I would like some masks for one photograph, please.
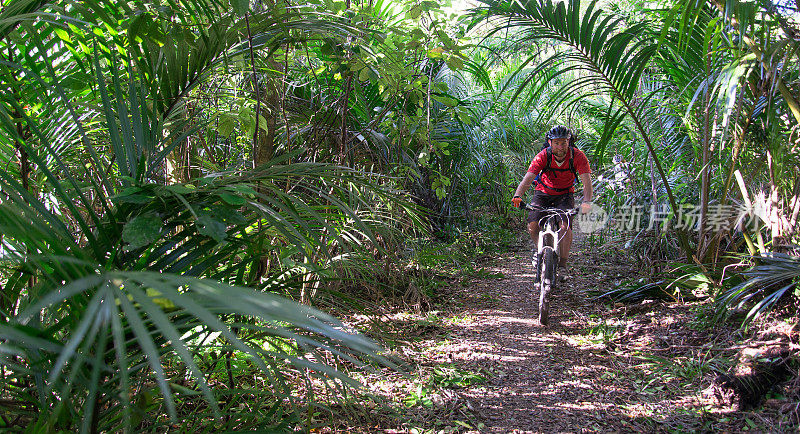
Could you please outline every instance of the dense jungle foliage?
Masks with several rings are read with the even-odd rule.
[[[592,165],[596,202],[614,218],[630,210],[662,211],[657,225],[610,225],[595,236],[622,249],[662,280],[624,284],[607,295],[620,299],[710,297],[718,322],[736,313],[743,327],[774,309],[797,306],[800,199],[800,4],[783,1],[484,1],[476,2],[353,0],[159,0],[117,1],[5,0],[0,3],[0,363],[0,427],[35,432],[161,431],[181,423],[200,429],[306,429],[316,409],[346,397],[355,383],[344,371],[397,366],[397,361],[343,318],[394,303],[422,306],[436,295],[429,270],[450,259],[430,248],[431,244],[496,234],[493,222],[519,219],[510,206],[512,192],[552,124],[573,127]]]

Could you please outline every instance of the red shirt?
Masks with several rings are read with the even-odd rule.
[[[574,185],[574,176],[572,172],[568,170],[564,171],[554,171],[548,170],[544,173],[540,173],[547,167],[547,153],[545,148],[535,156],[527,171],[536,174],[541,174],[536,190],[542,191],[550,195],[561,195],[575,192]],[[575,169],[578,174],[591,173],[588,159],[584,153],[578,149],[570,148],[573,153],[573,164]],[[557,164],[555,157],[551,157],[551,168],[556,168],[569,169],[569,155],[567,155],[561,165]],[[552,187],[559,188],[568,188],[570,190],[558,191],[545,187],[545,184]]]

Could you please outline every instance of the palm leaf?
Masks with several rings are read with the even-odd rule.
[[[796,288],[797,280],[800,275],[800,258],[780,253],[770,253],[757,257],[751,257],[757,264],[743,273],[747,280],[720,294],[715,300],[715,305],[720,316],[727,316],[731,311],[751,306],[743,322],[746,325],[769,312],[781,300],[788,295],[790,290]]]
[[[233,313],[258,320],[254,323],[237,323],[238,327],[252,328],[269,336],[283,337],[309,348],[320,347],[354,361],[366,357],[381,363],[390,363],[378,355],[379,347],[367,339],[341,331],[344,326],[338,321],[323,313],[271,294],[217,283],[208,280],[145,272],[112,272],[108,271],[54,290],[46,296],[27,306],[11,324],[2,326],[4,349],[22,349],[27,360],[33,362],[49,355],[34,356],[43,351],[59,356],[53,364],[47,363],[36,368],[48,373],[47,387],[60,389],[59,396],[74,396],[86,387],[95,394],[129,383],[127,365],[114,365],[115,362],[125,362],[130,349],[123,336],[132,332],[152,371],[148,374],[138,368],[133,373],[137,375],[153,375],[159,384],[172,417],[176,417],[171,391],[161,360],[166,349],[165,343],[175,350],[209,403],[216,407],[216,399],[206,383],[204,374],[193,361],[191,345],[183,335],[196,327],[202,327],[205,332],[219,332],[237,349],[250,355],[262,371],[271,376],[282,376],[273,364],[264,361],[279,358],[301,369],[310,369],[347,382],[351,380],[325,366],[299,357],[267,351],[242,340],[230,327],[216,318],[222,312]],[[44,342],[31,333],[36,330],[22,327],[42,311],[47,316],[60,310],[76,297],[81,298],[92,295],[73,330],[68,330],[70,339],[64,347]],[[80,373],[86,364],[89,369],[88,375],[95,380],[87,385],[74,381],[79,378],[88,379]],[[105,352],[105,343],[109,338],[113,344],[116,357],[98,356]],[[98,372],[119,373],[106,382],[99,383]],[[84,417],[91,419],[90,405],[87,398]],[[123,402],[124,411],[130,411],[130,403]],[[302,329],[312,334],[298,334]],[[61,376],[68,372],[67,379]]]

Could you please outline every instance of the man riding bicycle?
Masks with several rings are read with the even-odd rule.
[[[521,197],[533,182],[537,181],[530,211],[527,218],[528,231],[535,245],[538,243],[539,227],[542,210],[549,208],[557,208],[567,211],[575,208],[573,194],[575,190],[574,185],[579,175],[584,191],[581,213],[586,213],[590,210],[593,191],[590,176],[591,171],[586,155],[574,146],[576,136],[570,129],[562,125],[557,125],[549,130],[545,137],[545,148],[537,154],[531,163],[526,174],[516,189],[512,202],[515,207],[519,207],[522,201]],[[572,242],[572,219],[570,214],[565,221],[562,220],[559,234],[561,238],[559,256],[559,275],[563,276]]]

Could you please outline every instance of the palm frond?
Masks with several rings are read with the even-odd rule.
[[[734,310],[750,307],[743,323],[745,325],[771,311],[779,302],[792,294],[791,290],[796,288],[800,274],[800,258],[782,253],[766,253],[760,256],[749,258],[757,263],[751,268],[743,273],[746,278],[744,282],[723,292],[714,301],[719,315],[725,316]]]

